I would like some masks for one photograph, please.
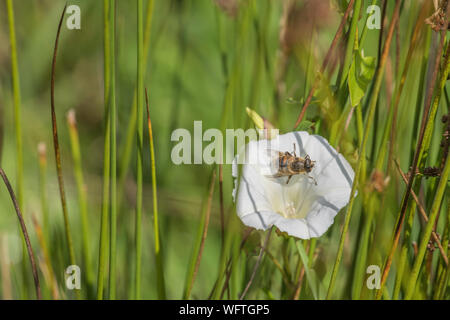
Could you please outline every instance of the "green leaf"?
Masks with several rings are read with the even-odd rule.
[[[311,128],[314,124],[315,123],[307,120],[303,120],[305,121],[302,121],[299,125],[296,130],[299,131],[307,131],[311,129]]]
[[[318,300],[318,284],[317,277],[314,270],[309,268],[308,256],[301,242],[302,241],[295,241],[296,245],[305,270],[306,278],[309,286],[313,294],[315,300]]]
[[[348,82],[351,104],[353,108],[358,105],[363,97],[367,89],[370,82],[374,75],[376,66],[376,61],[374,57],[365,57],[362,50],[355,50],[354,54],[354,58],[349,71]]]

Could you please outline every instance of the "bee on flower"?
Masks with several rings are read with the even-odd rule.
[[[334,218],[341,209],[348,204],[354,177],[354,172],[347,160],[330,145],[326,139],[318,135],[311,135],[307,132],[299,131],[278,136],[272,140],[259,140],[248,143],[242,153],[237,155],[233,164],[233,176],[235,180],[235,187],[233,194],[236,205],[237,214],[245,225],[262,230],[275,226],[281,231],[298,238],[305,239],[319,237],[325,233],[334,222]]]

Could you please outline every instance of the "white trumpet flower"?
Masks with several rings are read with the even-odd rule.
[[[237,214],[245,225],[261,230],[275,226],[281,231],[298,238],[307,239],[323,235],[334,222],[334,218],[340,210],[348,203],[354,178],[354,171],[346,159],[333,148],[324,137],[316,135],[310,135],[306,132],[300,131],[281,135],[272,140],[266,140],[252,141],[246,145],[245,154],[240,154],[233,160],[233,176],[236,180],[233,195],[236,202]],[[279,153],[289,152],[293,157],[296,148],[296,156],[304,159],[308,156],[314,164],[309,173],[305,170],[301,173],[292,175],[291,180],[284,170],[285,175],[280,175],[282,168],[273,166],[274,163],[278,164]],[[238,175],[238,167],[239,163],[243,163],[241,171]]]

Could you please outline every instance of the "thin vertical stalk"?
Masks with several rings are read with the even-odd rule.
[[[419,271],[425,254],[426,246],[433,231],[434,224],[440,210],[442,197],[447,186],[447,179],[450,169],[449,160],[447,156],[446,164],[442,173],[441,172],[440,181],[435,196],[427,225],[425,229],[419,249],[410,277],[405,297],[409,299],[412,297]],[[421,130],[421,135],[422,139],[419,139],[418,148],[419,152],[416,152],[415,163],[420,162],[423,154],[428,147],[431,137],[434,124],[434,120],[443,90],[445,90],[445,85],[450,69],[450,45],[447,45],[443,70],[438,87],[436,88],[437,92],[432,105],[430,113],[428,117],[424,114],[426,121],[424,124],[423,130]],[[441,49],[442,49],[444,38],[444,31],[441,34]],[[443,50],[438,50],[438,54],[439,56]],[[427,243],[423,244],[426,238]],[[415,172],[413,163],[413,172]],[[412,179],[411,177],[409,182],[410,184]]]
[[[14,120],[15,137],[16,147],[16,179],[17,197],[19,208],[23,209],[23,153],[22,130],[21,125],[22,121],[21,116],[21,102],[20,83],[18,66],[16,37],[15,28],[13,3],[12,0],[6,0],[7,14],[8,18],[11,53],[11,68],[12,80],[13,98]],[[25,286],[27,271],[24,263],[23,268],[24,279],[23,285]],[[22,245],[23,259],[25,262],[25,243],[23,240]],[[23,297],[27,298],[25,289]]]
[[[326,55],[320,70],[319,74],[314,81],[307,98],[298,117],[294,126],[294,129],[298,127],[302,120],[306,112],[307,108],[312,100],[314,93],[320,84],[321,76],[325,71],[328,64],[331,59],[331,56],[340,39],[342,35],[349,15],[353,7],[355,0],[350,0],[350,1],[342,19],[334,38],[330,47]]]
[[[390,144],[388,142],[391,137],[391,133],[394,126],[394,115],[399,106],[400,100],[410,67],[414,51],[417,49],[417,42],[419,39],[420,32],[424,23],[425,18],[428,11],[427,8],[427,2],[425,2],[421,9],[412,35],[411,42],[410,46],[409,46],[402,73],[399,84],[395,91],[395,99],[393,100],[389,109],[388,117],[386,122],[382,139],[376,162],[376,169],[382,170],[388,149],[392,144],[392,140]]]
[[[446,164],[440,178],[439,184],[436,193],[430,214],[429,219],[422,237],[419,248],[409,279],[405,296],[406,299],[411,299],[413,296],[414,290],[416,286],[416,282],[420,271],[431,235],[433,231],[434,225],[440,210],[443,197],[447,187],[449,172],[450,174],[450,157],[447,157]]]
[[[41,227],[39,224],[35,215],[32,215],[32,220],[35,232],[42,250],[43,262],[40,266],[41,269],[44,274],[44,277],[49,284],[50,292],[51,290],[51,295],[54,300],[58,300],[59,296],[57,285],[52,265],[48,247],[44,238],[44,235]],[[46,269],[44,267],[45,265]]]
[[[397,248],[404,221],[407,215],[406,209],[407,209],[410,195],[413,188],[413,184],[417,167],[421,166],[426,158],[425,154],[429,147],[430,142],[434,125],[434,120],[440,100],[441,94],[445,84],[449,71],[449,64],[450,46],[447,47],[443,71],[441,77],[438,91],[432,104],[433,92],[440,64],[441,56],[443,50],[445,33],[442,34],[440,45],[434,61],[434,66],[431,80],[428,86],[427,94],[419,136],[413,162],[410,170],[411,174],[409,178],[407,188],[403,197],[401,209],[398,216],[394,231],[394,236],[391,242],[389,253],[384,266],[381,281],[380,288],[377,292],[376,298],[380,299],[392,262],[394,254]],[[411,222],[414,212],[410,212]],[[416,183],[420,187],[420,179]]]
[[[189,267],[186,279],[185,288],[183,296],[183,299],[189,299],[199,268],[204,247],[207,235],[209,225],[212,201],[214,190],[215,181],[216,175],[216,170],[215,165],[211,174],[207,197],[205,197],[204,203],[202,207],[202,211],[193,252],[190,260]]]
[[[272,228],[270,228],[267,232],[265,240],[263,245],[260,249],[260,251],[258,255],[257,260],[251,274],[250,278],[245,287],[240,297],[239,296],[239,300],[243,300],[247,294],[249,290],[251,285],[253,282],[263,257],[264,252],[265,253],[269,243],[271,234],[272,232]]]
[[[416,210],[416,204],[412,203],[409,209],[408,218],[403,237],[403,242],[397,266],[396,281],[392,298],[395,300],[398,299],[402,285],[402,281],[408,256],[408,252],[411,250],[410,241],[410,235],[414,220],[414,214],[410,214]],[[417,143],[418,131],[419,129],[420,111],[423,99],[427,68],[429,54],[429,50],[425,50],[420,67],[419,82],[419,86],[414,113],[415,113],[411,136],[411,151],[408,157],[408,164],[414,156],[414,150]],[[428,30],[425,35],[424,46],[425,48],[429,48],[431,39],[431,30]],[[416,181],[416,189],[417,190],[418,181]]]
[[[50,237],[49,214],[48,206],[47,183],[47,152],[45,143],[42,142],[38,144],[39,172],[39,186],[42,217],[42,228],[37,224],[37,220],[34,224],[36,233],[38,237],[44,258],[48,271],[48,276],[53,299],[58,299],[58,291],[51,260],[51,254]]]
[[[355,42],[355,38],[357,34],[358,23],[362,4],[362,0],[356,0],[354,5],[351,23],[349,31],[349,35],[347,40],[347,44],[343,66],[342,72],[340,76],[338,84],[341,91],[345,89],[347,76],[352,60]]]
[[[137,106],[136,104],[137,112],[137,174],[136,213],[135,236],[136,247],[135,276],[135,299],[141,299],[141,271],[142,249],[142,221],[143,173],[143,109],[144,87],[144,77],[143,62],[144,58],[143,45],[143,5],[142,0],[137,0]]]
[[[116,261],[117,239],[117,158],[116,126],[117,122],[116,117],[117,112],[116,107],[116,92],[115,69],[115,30],[116,26],[115,21],[115,0],[110,0],[110,6],[109,15],[110,23],[109,27],[110,41],[110,99],[110,124],[111,128],[110,133],[111,137],[110,138],[110,165],[111,173],[110,200],[111,204],[110,213],[110,248],[109,293],[109,298],[113,301],[116,297]]]
[[[225,241],[225,212],[224,205],[223,184],[223,164],[219,164],[219,191],[220,211],[220,216],[221,236],[221,247],[223,250],[223,248]]]
[[[432,234],[433,240],[437,245],[441,254],[441,256],[446,266],[450,265],[449,264],[445,251],[438,236],[434,230],[433,229]],[[411,193],[416,204],[422,216],[423,220],[427,223],[428,223],[429,219],[427,214],[418,197],[412,189]],[[404,182],[406,183],[408,182],[407,178],[401,170],[399,165],[397,161],[395,160],[396,167]]]
[[[20,208],[23,208],[23,148],[21,122],[21,100],[20,85],[18,65],[16,37],[15,28],[13,4],[12,0],[6,0],[7,13],[8,19],[10,39],[11,55],[12,83],[14,112],[14,124],[16,139],[16,157],[17,175],[16,179],[17,189],[17,200]]]
[[[108,250],[108,223],[109,199],[110,177],[110,114],[109,100],[110,82],[110,54],[109,13],[109,0],[104,0],[104,18],[104,99],[104,107],[105,111],[104,118],[105,123],[104,134],[104,149],[103,172],[102,210],[101,215],[100,239],[99,250],[99,258],[97,280],[97,299],[102,300],[103,298],[103,291],[106,271],[105,268]]]
[[[55,81],[56,61],[59,38],[62,24],[66,8],[66,5],[63,10],[60,18],[56,36],[53,56],[51,74],[51,111],[53,134],[53,139],[56,163],[56,167],[58,179],[59,189],[64,220],[66,240],[68,248],[69,256],[71,265],[76,265],[75,257],[75,253],[73,245],[66,200],[66,197],[62,170],[61,157],[58,136],[57,124],[55,108]],[[78,299],[80,298],[80,294],[79,290],[75,290]]]
[[[345,239],[348,231],[357,187],[361,174],[362,163],[366,153],[365,151],[370,132],[372,125],[382,81],[384,70],[390,47],[395,25],[399,15],[401,0],[397,0],[393,17],[380,61],[377,69],[373,94],[371,95],[370,102],[368,109],[368,114],[362,143],[360,149],[360,153],[358,161],[353,184],[348,205],[343,229],[333,270],[327,294],[327,299],[331,298],[333,291],[343,253]]]
[[[443,295],[444,295],[447,288],[447,279],[450,268],[449,264],[446,265],[440,264],[440,271],[436,279],[437,288],[435,290],[433,299],[443,299]],[[448,261],[450,257],[448,256],[449,248],[449,243],[450,221],[450,197],[447,197],[447,213],[446,211],[447,219],[446,224],[443,235],[442,239],[443,239],[442,245],[447,256]]]
[[[348,96],[347,81],[349,69],[352,62],[355,45],[355,38],[357,41],[358,31],[358,24],[362,2],[361,0],[356,0],[354,5],[351,23],[348,33],[345,55],[341,70],[338,75],[336,84],[339,89],[337,97],[337,106],[342,109],[342,114],[338,121],[335,122],[332,126],[330,136],[330,144],[334,145],[338,144],[342,133],[346,130],[343,130],[345,118],[351,108],[350,104],[347,104]]]
[[[125,145],[121,153],[119,167],[118,188],[118,206],[120,207],[122,200],[122,191],[129,168],[133,146],[135,141],[136,129],[137,105],[137,93],[135,88],[127,129],[127,132],[125,140]],[[146,73],[148,61],[148,57],[150,45],[150,41],[152,22],[154,4],[154,0],[149,0],[147,5],[146,18],[144,33],[144,60],[143,62],[144,78]]]
[[[81,151],[76,120],[75,110],[70,110],[67,115],[67,120],[69,128],[69,133],[71,149],[74,166],[74,172],[77,189],[79,206],[81,221],[81,227],[83,254],[85,268],[86,278],[89,285],[93,285],[93,273],[91,266],[89,239],[89,222],[87,210],[87,192],[84,180],[83,171],[81,161]]]
[[[4,117],[3,110],[3,106],[0,102],[0,164],[1,162],[3,152],[4,138]]]
[[[0,170],[0,174],[7,188],[14,206],[17,216],[19,220],[23,235],[26,243],[26,247],[29,257],[32,269],[36,292],[36,296],[39,301],[41,298],[41,292],[38,273],[36,265],[33,251],[29,237],[23,217],[17,200],[11,185],[5,173],[1,167]]]
[[[39,168],[39,179],[41,208],[43,220],[43,230],[44,238],[46,242],[48,248],[50,249],[49,243],[50,237],[48,210],[48,198],[46,189],[47,183],[47,160],[46,147],[45,143],[41,142],[38,146]]]
[[[384,131],[378,153],[377,159],[375,163],[375,170],[382,171],[387,152],[389,145],[388,140],[391,136],[391,132],[394,127],[393,121],[394,119],[394,109],[398,109],[401,95],[406,81],[406,78],[410,69],[411,61],[414,51],[417,47],[417,42],[424,23],[425,16],[427,12],[426,8],[426,4],[425,2],[420,13],[419,13],[410,44],[399,84],[395,91],[395,99],[393,100],[389,109],[388,116],[385,126]],[[368,213],[367,220],[363,226],[362,239],[358,253],[358,258],[354,275],[354,296],[359,297],[361,293],[364,270],[366,263],[372,226],[373,221],[377,207],[375,203],[377,195],[374,193],[369,196],[368,203]]]
[[[156,265],[157,275],[158,299],[165,299],[166,297],[165,282],[164,278],[163,257],[164,257],[160,241],[160,232],[158,215],[157,196],[156,166],[156,162],[154,148],[154,143],[151,120],[150,116],[148,99],[147,90],[145,90],[148,128],[149,137],[150,159],[151,163],[152,183],[153,207],[153,216],[154,238],[154,245]]]

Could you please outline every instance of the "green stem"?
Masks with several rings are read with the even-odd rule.
[[[137,103],[137,92],[135,88],[134,92],[133,101],[131,107],[130,115],[127,127],[127,132],[125,140],[125,145],[121,153],[119,166],[118,189],[118,207],[121,207],[123,190],[129,168],[133,146],[135,142],[136,132]],[[146,20],[144,34],[144,57],[143,66],[144,78],[146,73],[148,60],[147,58],[149,53],[152,21],[154,4],[154,0],[149,0],[147,5]]]
[[[21,115],[21,100],[20,85],[18,65],[16,37],[15,31],[14,12],[12,0],[6,0],[7,13],[8,19],[10,37],[11,57],[12,84],[13,94],[14,122],[16,149],[16,181],[17,199],[20,210],[23,210],[23,150],[22,133],[21,122],[22,124]],[[26,286],[26,281],[27,273],[25,264],[23,264],[23,277],[24,275],[23,284],[23,298],[27,299]],[[25,253],[26,245],[25,241],[22,241],[22,260],[25,261]]]
[[[61,157],[58,134],[55,105],[55,76],[57,52],[61,28],[66,8],[66,5],[62,12],[58,25],[52,61],[51,78],[51,111],[53,135],[53,140],[55,155],[56,168],[58,179],[59,190],[63,214],[67,247],[69,255],[70,265],[76,265],[75,252],[73,245],[68,210],[67,206],[63,175]],[[80,298],[80,291],[75,289],[75,293],[78,299]]]
[[[39,167],[39,180],[40,192],[41,208],[43,219],[43,232],[45,241],[48,249],[51,250],[51,248],[49,245],[50,241],[48,210],[48,197],[46,189],[47,187],[47,162],[46,145],[42,142],[38,144]]]
[[[111,179],[110,194],[111,199],[110,218],[110,248],[109,293],[109,299],[114,300],[116,296],[116,262],[117,240],[117,159],[116,149],[117,144],[116,139],[116,113],[117,115],[116,106],[115,63],[115,30],[116,26],[115,21],[115,0],[110,0],[110,11],[109,9],[110,28],[109,32],[110,36],[110,55],[111,59],[110,64],[110,123],[111,127],[110,134],[110,148],[111,152],[110,157]]]
[[[108,251],[108,223],[109,199],[110,177],[110,114],[109,100],[110,80],[110,51],[109,0],[104,0],[104,107],[105,111],[104,118],[105,123],[104,134],[104,149],[103,172],[102,210],[101,215],[100,240],[99,251],[99,259],[97,281],[97,299],[102,300],[103,298],[103,290],[106,272],[105,268]]]
[[[70,110],[67,116],[67,118],[69,129],[70,144],[74,166],[74,173],[76,182],[82,230],[81,229],[82,237],[83,255],[86,273],[86,278],[89,285],[93,284],[94,276],[92,272],[90,255],[89,240],[89,222],[87,210],[87,192],[84,180],[81,159],[81,155],[78,131],[76,123],[76,118],[74,110]]]
[[[425,253],[426,248],[434,226],[434,223],[440,210],[441,201],[447,185],[447,180],[449,168],[449,160],[447,156],[446,164],[442,173],[436,193],[429,218],[419,249],[411,274],[408,284],[407,290],[405,295],[406,299],[411,299],[414,292],[415,285]],[[437,111],[442,93],[445,88],[445,86],[450,69],[450,63],[449,59],[450,53],[449,46],[447,46],[444,64],[437,93],[434,99],[428,118],[425,129],[423,141],[418,157],[419,169],[423,166],[425,159],[427,158],[429,146],[431,141]],[[425,239],[429,239],[424,243]]]
[[[137,160],[137,183],[136,206],[135,243],[136,241],[136,262],[135,269],[136,274],[135,281],[135,299],[141,299],[141,271],[142,249],[142,221],[143,173],[143,109],[144,87],[144,77],[143,62],[144,58],[143,45],[143,18],[142,14],[143,10],[143,5],[142,0],[137,0],[137,147],[138,151]]]
[[[359,18],[362,2],[361,0],[356,0],[354,5],[352,19],[349,32],[349,38],[348,36],[346,51],[344,60],[343,67],[338,84],[339,84],[340,92],[346,91],[346,82],[348,74],[349,69],[352,61],[354,47],[355,43],[355,39],[357,35],[357,30]]]
[[[16,37],[15,30],[14,13],[12,0],[6,0],[10,36],[11,58],[12,80],[14,115],[14,124],[16,139],[16,152],[17,182],[16,180],[17,188],[17,200],[20,208],[23,209],[23,148],[21,122],[21,100],[20,85],[18,65]]]
[[[5,173],[0,166],[0,175],[9,193],[15,209],[21,228],[22,234],[25,240],[26,245],[26,249],[28,254],[32,270],[35,286],[36,293],[36,297],[39,301],[42,298],[38,272],[37,270],[37,266],[35,261],[34,254],[29,237],[23,216],[19,207],[18,202],[15,195],[12,187]]]
[[[448,184],[448,178],[450,171],[450,157],[447,157],[446,163],[443,172],[442,172],[437,190],[429,217],[429,219],[422,237],[419,248],[418,253],[415,260],[408,283],[406,292],[405,297],[407,299],[411,299],[413,295],[416,286],[416,282],[419,275],[420,270],[427,248],[434,226],[437,217],[441,207],[441,203]]]
[[[156,265],[157,275],[158,299],[166,299],[166,295],[164,275],[163,260],[164,255],[162,249],[160,242],[160,232],[158,215],[157,196],[156,168],[156,164],[154,148],[154,144],[152,128],[148,101],[147,90],[146,95],[147,117],[149,137],[149,142],[151,161],[152,184],[153,206],[153,214],[154,236],[154,244]]]
[[[360,153],[351,193],[348,207],[345,218],[344,226],[340,240],[338,251],[333,270],[327,294],[327,299],[332,298],[333,291],[343,252],[345,239],[348,231],[352,211],[357,187],[361,173],[362,161],[365,157],[365,150],[370,131],[372,125],[382,80],[385,66],[392,38],[395,25],[398,18],[401,0],[397,0],[395,10],[389,30],[382,56],[377,71],[373,94],[371,98],[368,110],[368,114],[362,143],[360,149]]]
[[[207,193],[204,198],[204,202],[202,206],[202,211],[195,242],[194,247],[190,261],[187,275],[185,284],[185,288],[183,296],[185,300],[189,299],[200,264],[208,229],[209,225],[211,209],[212,199],[214,191],[215,180],[216,176],[216,166],[214,166],[211,174],[210,181]]]

